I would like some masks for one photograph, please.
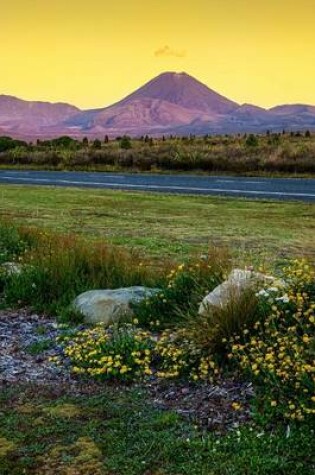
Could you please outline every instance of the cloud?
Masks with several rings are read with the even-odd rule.
[[[175,57],[182,58],[186,56],[186,51],[184,50],[176,50],[172,48],[168,45],[166,45],[158,49],[154,52],[154,56],[157,57],[167,57],[167,56],[171,57]]]

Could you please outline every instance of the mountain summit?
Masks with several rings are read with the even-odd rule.
[[[103,128],[109,129],[108,133],[114,133],[114,130],[124,131],[131,134],[162,132],[172,126],[186,126],[196,121],[212,122],[220,115],[229,114],[240,106],[218,94],[197,80],[185,73],[166,72],[161,74],[122,100],[107,108],[84,112],[66,122],[69,126],[83,128],[87,130],[99,130]]]
[[[249,104],[240,105],[219,94],[187,73],[165,72],[154,78],[138,89],[113,105],[103,108],[84,111],[67,104],[54,104],[21,100],[10,96],[0,96],[0,135],[9,135],[27,138],[43,137],[47,138],[60,135],[99,137],[106,134],[112,136],[127,134],[135,136],[146,134],[156,135],[169,134],[185,135],[190,134],[252,132],[259,132],[267,130],[278,131],[283,129],[298,130],[315,127],[315,107],[301,104],[279,106],[269,110]]]
[[[165,72],[153,79],[118,103],[119,104],[125,104],[131,101],[149,98],[168,102],[192,110],[196,110],[211,114],[225,114],[231,112],[237,108],[238,104],[235,103],[215,92],[202,83],[186,73]]]

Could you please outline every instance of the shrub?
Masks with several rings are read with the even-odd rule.
[[[73,372],[80,375],[92,376],[98,379],[127,380],[132,380],[154,375],[159,378],[187,378],[194,381],[201,380],[211,381],[220,374],[219,368],[214,359],[208,355],[203,354],[187,336],[184,330],[171,331],[166,329],[161,335],[157,336],[149,331],[145,331],[130,324],[123,324],[106,328],[101,324],[91,329],[86,329],[71,336],[60,337],[60,341],[64,348],[62,356],[53,357],[50,359],[60,365],[65,357],[70,361]]]
[[[246,146],[253,147],[257,147],[259,143],[258,140],[258,139],[255,135],[251,134],[247,137],[245,144],[246,142]]]
[[[166,330],[161,334],[157,342],[154,352],[156,360],[157,372],[157,376],[161,378],[187,378],[194,381],[203,380],[212,381],[219,376],[220,372],[216,359],[213,355],[206,353],[196,346],[196,343],[185,329],[181,329],[176,331]]]
[[[132,148],[132,146],[130,138],[127,136],[123,136],[120,141],[120,148],[123,149],[128,149]]]
[[[292,265],[283,269],[283,276],[285,283],[284,288],[271,288],[263,290],[258,294],[269,311],[265,319],[261,321],[257,321],[251,331],[244,330],[230,339],[231,347],[230,359],[236,361],[244,372],[252,378],[257,387],[257,414],[265,418],[277,416],[293,420],[301,420],[310,415],[315,414],[315,380],[314,376],[315,370],[315,343],[314,339],[315,331],[315,272],[303,261],[295,261]]]
[[[201,300],[206,292],[210,292],[214,288],[223,280],[223,277],[229,266],[229,257],[227,251],[223,249],[213,249],[201,259],[197,260],[193,259],[188,263],[179,265],[176,269],[171,270],[166,283],[162,288],[160,293],[149,298],[134,306],[135,313],[141,325],[147,326],[155,328],[160,326],[168,328],[186,320],[188,313],[196,314]]]
[[[25,250],[27,246],[27,242],[21,238],[17,228],[8,223],[2,221],[0,224],[0,264],[10,260],[13,260],[19,257]]]
[[[134,327],[130,324],[126,324],[121,326],[112,326],[108,329],[101,325],[96,326],[95,328],[83,330],[72,336],[63,339],[65,344],[64,353],[65,357],[69,358],[74,373],[82,375],[89,375],[101,379],[116,379],[124,381],[152,374],[150,366],[153,341],[150,334]],[[52,357],[53,361],[58,361],[58,357]]]

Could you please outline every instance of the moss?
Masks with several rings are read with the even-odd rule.
[[[46,456],[38,459],[40,466],[38,473],[53,474],[57,473],[61,475],[106,475],[107,472],[104,471],[102,460],[102,452],[91,438],[87,437],[80,437],[73,444],[65,445],[55,445]]]
[[[0,437],[0,457],[4,457],[10,452],[14,451],[16,448],[16,444],[13,442],[3,437]]]
[[[73,404],[67,403],[62,403],[64,404],[59,404],[55,406],[50,406],[42,408],[43,412],[48,415],[52,417],[63,418],[72,418],[79,417],[81,414],[81,409],[77,406]]]

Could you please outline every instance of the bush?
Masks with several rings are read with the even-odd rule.
[[[101,325],[94,328],[81,331],[72,336],[63,338],[63,342],[65,343],[64,356],[70,359],[72,366],[72,371],[77,374],[85,375],[89,375],[101,380],[108,379],[129,380],[152,374],[150,367],[153,342],[150,334],[137,329],[131,325],[126,324],[122,326],[112,326],[108,329]],[[58,357],[53,357],[52,361],[58,361]]]
[[[168,276],[168,280],[162,288],[160,293],[149,298],[134,306],[135,313],[140,324],[152,328],[160,327],[169,328],[187,320],[187,314],[196,314],[200,303],[204,295],[212,290],[222,281],[225,273],[229,267],[229,256],[226,250],[214,249],[201,259],[196,260],[183,264],[172,270]]]
[[[166,330],[160,335],[154,350],[155,360],[157,370],[156,375],[161,378],[185,378],[194,381],[200,381],[200,380],[213,382],[220,374],[219,367],[215,355],[207,353],[197,346],[195,341],[192,339],[190,334],[184,328],[176,331]]]
[[[0,224],[0,265],[5,262],[16,259],[26,250],[28,244],[27,240],[23,240],[20,235],[17,228],[8,223],[2,221]]]
[[[202,353],[187,336],[184,330],[173,331],[167,330],[158,336],[148,331],[145,331],[130,324],[113,325],[107,329],[101,324],[93,328],[77,332],[75,335],[62,337],[59,340],[64,347],[62,356],[52,357],[52,361],[62,365],[64,357],[70,361],[72,370],[75,374],[92,376],[98,379],[127,380],[133,380],[153,375],[159,378],[187,378],[194,381],[201,380],[211,381],[220,374],[218,366],[214,359]]]
[[[315,367],[314,363],[315,349],[315,272],[303,261],[295,261],[293,265],[283,269],[283,277],[286,284],[281,288],[271,288],[263,290],[259,293],[260,298],[268,311],[264,320],[257,321],[251,331],[245,329],[230,339],[231,346],[230,359],[235,361],[245,373],[255,382],[257,388],[256,415],[265,418],[279,417],[294,420],[303,420],[306,416],[315,415]]]
[[[251,134],[247,137],[245,144],[246,142],[246,146],[253,147],[257,147],[259,142],[258,143],[258,139],[255,135]]]
[[[127,136],[123,136],[120,141],[120,148],[123,149],[128,149],[132,148],[132,146],[130,138]]]

